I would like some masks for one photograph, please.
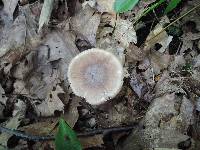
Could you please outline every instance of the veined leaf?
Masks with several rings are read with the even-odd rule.
[[[76,135],[76,134],[67,123],[65,120],[61,118],[59,121],[58,131],[56,135],[55,140],[56,150],[82,150],[81,145]]]
[[[120,13],[125,12],[130,10],[137,4],[139,0],[116,0],[114,6],[114,10],[118,13]]]
[[[177,7],[177,5],[182,1],[180,0],[171,0],[168,5],[166,9],[165,10],[165,14],[169,13],[171,11],[175,8]]]

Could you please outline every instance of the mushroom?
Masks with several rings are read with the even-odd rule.
[[[123,67],[121,63],[117,57],[113,54],[107,51],[101,49],[95,48],[93,48],[82,52],[72,59],[72,60],[69,65],[68,72],[68,80],[72,89],[73,92],[77,95],[85,98],[87,102],[93,105],[97,105],[101,104],[111,98],[115,97],[118,93],[122,87],[124,74],[123,73]]]

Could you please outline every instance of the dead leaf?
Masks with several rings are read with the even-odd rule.
[[[177,78],[172,78],[170,77],[168,72],[166,70],[162,75],[160,80],[158,82],[155,87],[155,89],[156,93],[155,91],[156,96],[161,95],[167,93],[173,93],[171,92],[186,94],[186,92],[182,89],[183,83],[182,79],[180,78],[181,79]]]
[[[138,47],[133,44],[130,44],[129,48],[127,48],[126,53],[126,58],[127,62],[133,62],[142,61],[145,57],[147,52],[143,50],[143,49]]]
[[[152,51],[152,52],[149,56],[151,64],[152,67],[154,72],[156,75],[160,73],[160,72],[168,67],[171,61],[171,56],[167,54],[161,54],[160,52]]]
[[[199,50],[200,48],[200,40],[199,39],[197,46]]]
[[[19,60],[21,59],[23,55],[32,49],[33,49],[41,42],[40,40],[40,36],[37,34],[36,29],[37,24],[35,20],[35,16],[33,16],[29,7],[29,5],[22,7],[20,7],[20,13],[17,17],[11,27],[4,27],[3,34],[2,32],[2,37],[0,41],[1,48],[0,49],[0,57],[4,56],[1,60],[1,64],[8,63],[14,64]]]
[[[1,124],[1,125],[5,125],[5,127],[12,130],[12,129],[15,130],[18,128],[23,117],[24,119],[26,110],[26,105],[23,101],[19,100],[17,101],[19,102],[15,103],[13,112],[12,115],[14,116],[7,121]],[[0,145],[2,145],[6,147],[7,147],[7,143],[10,137],[14,135],[10,134],[9,134],[5,132],[2,132],[0,135]]]
[[[133,102],[134,103],[135,98],[133,95],[130,99],[130,104],[128,106],[130,107],[124,106],[128,104],[124,101],[120,102],[116,104],[112,102],[108,103],[105,104],[100,107],[102,108],[98,108],[105,113],[98,113],[97,122],[98,125],[104,128],[109,127],[114,127],[119,126],[123,124],[130,124],[130,123],[135,121],[137,117],[137,113],[136,111],[132,106]]]
[[[144,11],[148,8],[146,7],[154,2],[156,1],[154,0],[150,0],[146,1],[138,1],[138,3],[133,7],[135,8],[131,10],[123,13],[123,17],[125,20],[125,18],[130,21],[134,23],[135,26],[136,25],[137,27],[138,24],[135,24],[144,14]],[[136,28],[138,29],[136,26],[135,30]]]
[[[46,25],[44,24],[48,25],[50,19],[51,13],[53,9],[53,6],[54,0],[44,0],[44,2],[40,16],[39,23],[39,27],[38,31],[40,31],[43,26],[44,25]]]
[[[32,53],[29,53],[24,59],[19,62],[16,66],[12,68],[12,76],[16,78],[17,79],[18,79],[22,80],[26,78],[33,69],[35,67],[35,63],[34,65],[33,60],[35,59],[35,55],[32,55]]]
[[[5,92],[0,83],[0,100],[1,104],[2,104],[6,105],[7,99],[6,95],[5,97]]]
[[[87,148],[93,147],[102,146],[104,142],[103,141],[103,135],[101,134],[99,135],[92,136],[86,137],[80,137],[79,139],[81,144],[84,149]]]
[[[153,100],[153,101],[149,107],[147,112],[144,118],[144,123],[145,129],[140,130],[141,133],[139,135],[142,141],[140,142],[144,143],[144,147],[167,147],[176,148],[178,143],[179,143],[186,140],[190,137],[189,136],[183,134],[188,131],[187,130],[188,126],[192,124],[193,120],[193,115],[192,115],[194,107],[191,101],[187,99],[186,100],[185,96],[181,97],[176,96],[175,93],[171,93],[173,94],[164,94],[164,95]],[[189,119],[190,121],[187,120]]]
[[[96,13],[94,9],[87,5],[86,5],[85,9],[81,9],[71,20],[71,26],[73,31],[77,32],[85,37],[91,44],[91,45],[95,46],[96,44],[96,34],[100,21],[100,14]]]
[[[185,53],[183,52],[189,49],[192,50],[193,48],[194,40],[200,39],[200,33],[193,33],[189,32],[187,33],[186,33],[182,35],[182,39],[183,43],[180,51],[180,55],[181,54]]]
[[[17,115],[18,114],[20,114],[23,118],[25,116],[26,112],[26,102],[25,104],[22,100],[18,99],[16,103],[15,102],[14,107],[13,114],[12,112],[13,117]]]
[[[97,0],[97,4],[98,6],[97,7],[98,11],[103,12],[101,13],[106,12],[107,12],[115,14],[114,7],[115,0],[110,0],[109,2],[106,0]]]
[[[185,67],[186,61],[183,55],[177,55],[176,57],[175,55],[169,67],[169,71],[172,72],[179,72],[182,68],[184,65]]]
[[[192,13],[191,11],[190,15],[186,15],[186,16],[182,18],[182,23],[184,24],[189,21],[192,21],[196,23],[196,28],[199,32],[200,30],[200,23],[199,16],[200,16],[199,14],[200,8],[195,9]],[[183,9],[180,13],[180,15],[183,15],[184,14],[193,8],[198,4],[199,4],[199,1],[197,0],[191,0],[193,1],[188,1],[184,8]]]
[[[63,114],[63,118],[67,121],[70,126],[70,127],[74,127],[74,126],[77,121],[79,117],[78,109],[76,108],[81,104],[79,104],[81,100],[81,98],[76,96],[72,98],[72,101],[68,103],[68,106],[65,111],[66,111],[64,115]]]
[[[65,93],[61,87],[58,84],[54,86],[53,89],[51,89],[47,95],[46,99],[40,104],[35,106],[35,109],[38,116],[53,116],[55,112],[55,111],[59,111],[64,112],[64,105],[62,101],[60,99],[58,95],[59,94],[63,94]]]
[[[20,113],[17,114],[17,115],[13,117],[6,123],[5,127],[11,129],[17,129],[20,124],[20,121],[22,120],[20,120],[22,117]],[[9,139],[12,135],[4,132],[0,134],[0,144],[4,146],[7,146],[7,143]]]
[[[13,20],[13,14],[17,6],[19,0],[3,0],[4,6],[4,10],[3,8],[4,11],[8,16],[10,20]]]
[[[127,20],[123,20],[119,18],[116,23],[116,25],[115,29],[114,34],[113,33],[114,39],[115,39],[121,43],[125,48],[127,48],[131,42],[132,42],[136,44],[137,42],[137,38],[135,30],[134,30],[132,22],[131,22]]]
[[[67,80],[67,72],[68,66],[72,58],[78,54],[79,52],[75,44],[75,37],[69,32],[62,34],[59,32],[54,32],[46,35],[46,42],[42,45],[36,50],[28,54],[13,70],[13,74],[16,78],[25,79],[24,81],[20,80],[16,80],[14,84],[15,90],[16,93],[25,94],[29,97],[36,99],[45,99],[49,89],[52,89],[54,82],[58,80],[64,81],[66,86],[68,85]],[[24,71],[23,69],[24,66]]]
[[[88,5],[93,8],[94,8],[96,4],[96,0],[86,0],[88,1],[84,1],[82,4],[83,9],[84,8]]]
[[[55,134],[56,132],[56,130],[51,131],[54,128],[58,122],[59,118],[49,118],[51,119],[47,119],[44,121],[39,122],[35,123],[25,126],[21,127],[20,129],[21,129],[27,133],[30,134],[34,135],[43,136],[47,135],[52,131],[51,134]],[[70,126],[71,127],[73,128],[78,119],[79,116],[77,108],[79,106],[80,98],[75,96],[72,101],[69,102],[68,106],[67,106],[65,111],[67,111],[62,116],[67,122]],[[39,129],[38,130],[38,125],[41,128]]]
[[[140,99],[142,96],[143,96],[147,86],[143,79],[141,75],[136,73],[136,70],[133,70],[130,76],[131,76],[130,85],[131,86],[133,90]]]
[[[159,23],[159,25],[158,23],[150,33],[147,38],[145,42],[145,49],[151,49],[151,48],[153,49],[156,43],[158,43],[162,46],[159,50],[159,52],[163,53],[169,45],[169,44],[172,40],[172,36],[169,36],[166,31],[165,31],[163,27],[165,25],[163,24],[169,23],[169,19],[165,16],[164,16]]]
[[[28,134],[40,136],[46,136],[50,134],[50,133],[57,123],[58,119],[50,119],[52,120],[48,120],[35,123],[27,125],[27,126],[20,127],[19,129],[23,131]],[[56,133],[55,129],[51,134],[52,134]],[[40,127],[39,129],[37,128]]]
[[[196,56],[196,58],[194,60],[194,67],[200,67],[200,55]]]
[[[106,37],[99,39],[97,42],[97,47],[105,50],[112,53],[117,56],[117,57],[123,65],[125,62],[125,48],[123,47],[119,44],[113,39],[110,37]]]

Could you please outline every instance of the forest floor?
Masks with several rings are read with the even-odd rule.
[[[145,15],[141,16],[146,8],[155,4],[156,0],[141,1],[130,11],[124,13],[116,14],[112,8],[114,0],[56,0],[51,4],[52,12],[47,10],[42,15],[43,1],[29,0],[1,0],[0,5],[0,130],[0,149],[27,150],[25,149],[36,150],[41,149],[48,150],[55,149],[54,140],[42,139],[56,134],[59,118],[63,118],[77,134],[83,149],[88,150],[176,150],[200,150],[200,144],[200,18],[199,0],[184,0],[172,11],[166,15],[164,14],[165,2]],[[124,69],[124,77],[122,89],[115,97],[99,105],[91,105],[83,98],[76,96],[69,85],[67,73],[70,62],[77,54],[92,48],[99,48],[112,53],[122,62]]]

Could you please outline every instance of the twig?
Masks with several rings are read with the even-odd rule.
[[[55,137],[51,135],[47,136],[42,137],[44,136],[39,136],[31,135],[21,132],[17,130],[11,129],[4,127],[0,126],[0,130],[1,132],[5,132],[9,134],[12,134],[23,139],[35,141],[42,141],[53,140],[54,138]]]
[[[11,129],[4,127],[0,126],[0,132],[4,132],[10,134],[12,134],[20,138],[25,140],[36,141],[48,141],[53,140],[55,139],[54,135],[42,136],[31,135],[17,130]],[[134,128],[138,127],[138,124],[135,124],[131,126],[121,127],[117,127],[101,129],[92,130],[84,133],[78,133],[77,135],[78,137],[82,137],[93,136],[98,134],[115,133],[126,131],[129,131],[133,129]]]
[[[192,12],[199,7],[200,7],[200,3],[187,12],[172,22],[160,31],[160,32],[150,39],[145,42],[147,43],[158,36],[159,35],[169,27],[179,20],[186,16],[187,15]]]

